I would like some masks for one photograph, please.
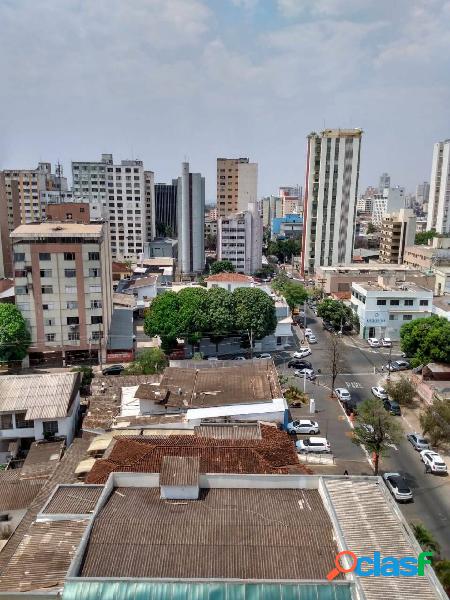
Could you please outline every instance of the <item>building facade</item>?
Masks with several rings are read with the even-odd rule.
[[[397,213],[387,214],[382,221],[381,233],[380,252],[379,260],[383,263],[387,263],[402,264],[403,262],[405,247],[413,245],[414,243],[416,231],[416,218],[412,209],[402,209]]]
[[[217,158],[217,206],[218,216],[224,216],[246,210],[249,203],[254,203],[257,199],[258,163],[250,163],[249,158]]]
[[[73,201],[73,202],[49,204],[46,208],[46,221],[69,221],[77,223],[90,223],[90,205],[86,202],[77,202]]]
[[[276,218],[283,218],[283,199],[278,196],[269,196],[265,197],[261,200],[261,207],[263,222],[263,227],[271,227],[272,220]]]
[[[405,189],[401,187],[397,187],[393,188],[386,188],[378,193],[374,194],[372,204],[372,222],[375,226],[380,227],[386,214],[398,211],[403,208],[405,208]]]
[[[13,249],[16,304],[28,322],[32,340],[29,350],[30,361],[37,360],[53,355],[56,360],[62,360],[63,364],[80,360],[94,358],[98,355],[103,359],[110,327],[112,308],[112,289],[111,254],[107,224],[42,223],[21,225],[11,234]]]
[[[249,275],[261,269],[262,263],[262,243],[263,233],[262,220],[256,205],[256,203],[249,203],[248,210],[225,217],[221,217],[218,222],[217,255],[218,260],[229,260],[233,265],[237,272]]]
[[[391,183],[391,179],[389,174],[387,173],[382,173],[379,179],[379,183],[378,188],[381,193],[385,188],[390,188]]]
[[[288,214],[280,218],[273,218],[271,225],[271,239],[292,239],[297,240],[301,243],[303,228],[303,219],[301,215],[297,214]]]
[[[449,216],[450,200],[450,139],[443,142],[435,143],[433,151],[432,166],[430,184],[428,208],[427,230],[435,229],[437,233],[450,233],[450,220]]]
[[[159,183],[155,184],[155,219],[154,217],[156,237],[177,237],[177,194],[178,184],[176,179],[172,184]]]
[[[177,218],[179,267],[182,274],[202,273],[205,265],[204,230],[205,214],[205,180],[200,173],[190,173],[188,162],[182,162],[182,174],[177,183]]]
[[[343,264],[351,262],[354,236],[362,130],[358,129],[343,130],[339,129],[328,129],[319,134],[311,133],[308,137],[306,179],[304,210],[304,231],[302,249],[302,272],[312,274],[318,266]]]
[[[404,264],[425,271],[429,271],[435,266],[450,266],[450,238],[440,238],[436,237],[427,245],[412,245],[405,248],[404,259]]]

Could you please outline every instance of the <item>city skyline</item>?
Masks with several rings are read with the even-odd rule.
[[[450,4],[441,0],[429,1],[367,2],[320,0],[310,7],[304,1],[212,0],[155,0],[137,3],[100,1],[86,8],[71,0],[62,0],[56,8],[47,0],[32,3],[23,0],[0,4],[0,62],[7,85],[0,101],[2,136],[0,143],[0,168],[34,168],[38,161],[62,162],[68,175],[71,161],[96,160],[101,153],[109,152],[123,159],[140,159],[155,175],[155,182],[172,182],[185,155],[206,177],[206,201],[214,200],[216,158],[220,156],[248,156],[259,165],[258,197],[274,194],[279,185],[303,185],[307,134],[327,128],[362,127],[365,141],[361,161],[360,191],[377,182],[381,172],[388,171],[394,185],[402,185],[411,193],[419,182],[430,178],[433,144],[449,136],[449,92],[447,84],[449,35],[445,26],[450,14]]]

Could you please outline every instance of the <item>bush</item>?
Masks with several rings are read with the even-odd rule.
[[[168,364],[168,359],[164,352],[159,348],[149,348],[151,349],[146,349],[139,352],[134,362],[129,365],[126,370],[126,374],[132,375],[153,374],[162,372]]]

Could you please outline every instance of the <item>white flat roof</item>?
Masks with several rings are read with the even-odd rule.
[[[194,409],[189,409],[186,414],[186,420],[192,420],[205,419],[224,416],[249,415],[252,414],[263,414],[277,412],[282,412],[287,408],[287,404],[284,398],[275,398],[270,402],[247,404],[239,404],[206,408]]]

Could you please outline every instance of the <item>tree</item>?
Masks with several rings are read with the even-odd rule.
[[[418,245],[427,245],[429,240],[433,238],[433,237],[437,237],[436,231],[433,228],[432,230],[418,233],[416,233],[415,238],[415,244]]]
[[[180,307],[179,295],[175,292],[169,291],[155,297],[147,311],[146,309],[144,320],[144,331],[149,337],[159,336],[161,339],[161,347],[168,351],[176,345],[176,341],[180,333],[180,324],[178,314]]]
[[[178,318],[178,328],[179,333],[178,337],[182,337],[192,344],[196,343],[201,339],[202,335],[207,329],[208,322],[206,313],[207,309],[206,303],[207,295],[207,290],[204,288],[186,288],[178,292],[178,298],[179,306],[177,318]]]
[[[274,302],[271,297],[262,290],[257,288],[238,288],[232,292],[232,296],[234,319],[234,326],[236,330],[242,333],[248,333],[253,340],[257,340],[274,333],[277,325],[277,321]]]
[[[72,369],[71,368],[71,372],[78,372],[82,373],[81,386],[83,393],[89,394],[89,389],[94,375],[92,367],[88,366],[80,366]]]
[[[287,262],[291,260],[292,256],[298,256],[300,253],[300,244],[299,240],[293,239],[288,239],[284,240],[273,240],[269,241],[267,249],[267,254],[276,256],[279,260],[283,262]]]
[[[413,522],[412,527],[414,535],[417,541],[423,550],[427,552],[432,552],[438,555],[440,550],[440,546],[429,531],[421,524],[414,524]]]
[[[424,434],[428,435],[433,446],[438,446],[442,443],[448,442],[450,438],[450,400],[444,400],[436,399],[430,407],[429,405],[420,416],[420,421],[422,428]]]
[[[434,564],[434,569],[439,580],[448,596],[450,597],[450,560],[445,559],[439,561]]]
[[[414,366],[431,362],[439,362],[450,363],[450,322],[445,318],[434,315],[430,317],[416,319],[408,323],[403,324],[400,330],[401,348],[406,355],[412,357],[411,364]]]
[[[327,361],[330,366],[331,380],[331,396],[334,396],[335,383],[337,376],[340,372],[343,365],[344,347],[340,338],[336,334],[332,334],[328,339],[327,345],[326,352]]]
[[[210,288],[207,292],[206,312],[207,324],[207,331],[210,338],[216,345],[216,352],[218,352],[218,345],[222,339],[234,331],[234,305],[231,293],[227,289],[216,287],[218,288]]]
[[[211,274],[216,274],[224,272],[229,272],[231,273],[235,271],[234,265],[228,260],[221,260],[213,263],[210,268]]]
[[[376,226],[371,222],[369,222],[366,230],[367,234],[372,234],[378,231]]]
[[[15,305],[6,303],[0,303],[0,362],[21,361],[27,354],[27,350],[31,342],[31,337],[25,320],[21,312]]]
[[[368,451],[374,455],[374,474],[378,475],[380,457],[386,455],[389,447],[393,444],[399,443],[402,438],[403,433],[401,427],[395,419],[384,408],[382,401],[376,398],[365,401],[358,405],[358,412],[352,440],[354,443],[363,445]]]
[[[306,395],[295,386],[291,386],[286,390],[284,392],[284,396],[287,401],[289,405],[300,403],[305,404],[308,399]]]
[[[210,233],[206,235],[205,240],[205,250],[214,251],[216,250],[217,244],[217,235],[215,234]]]
[[[308,293],[304,286],[291,280],[283,273],[278,275],[272,283],[272,288],[276,291],[283,295],[291,310],[297,306],[303,304],[308,297]]]
[[[137,355],[135,361],[128,366],[126,370],[126,374],[141,375],[153,374],[162,372],[168,364],[168,359],[164,352],[158,347],[141,350]]]
[[[326,298],[317,306],[317,313],[322,319],[331,323],[336,331],[338,331],[342,328],[357,328],[359,325],[359,321],[357,315],[352,310],[352,309],[339,300],[334,300],[330,298]]]
[[[413,403],[416,392],[416,388],[408,378],[402,375],[399,379],[395,380],[391,380],[386,383],[386,390],[389,395],[393,400],[399,404],[404,405],[410,405]]]

